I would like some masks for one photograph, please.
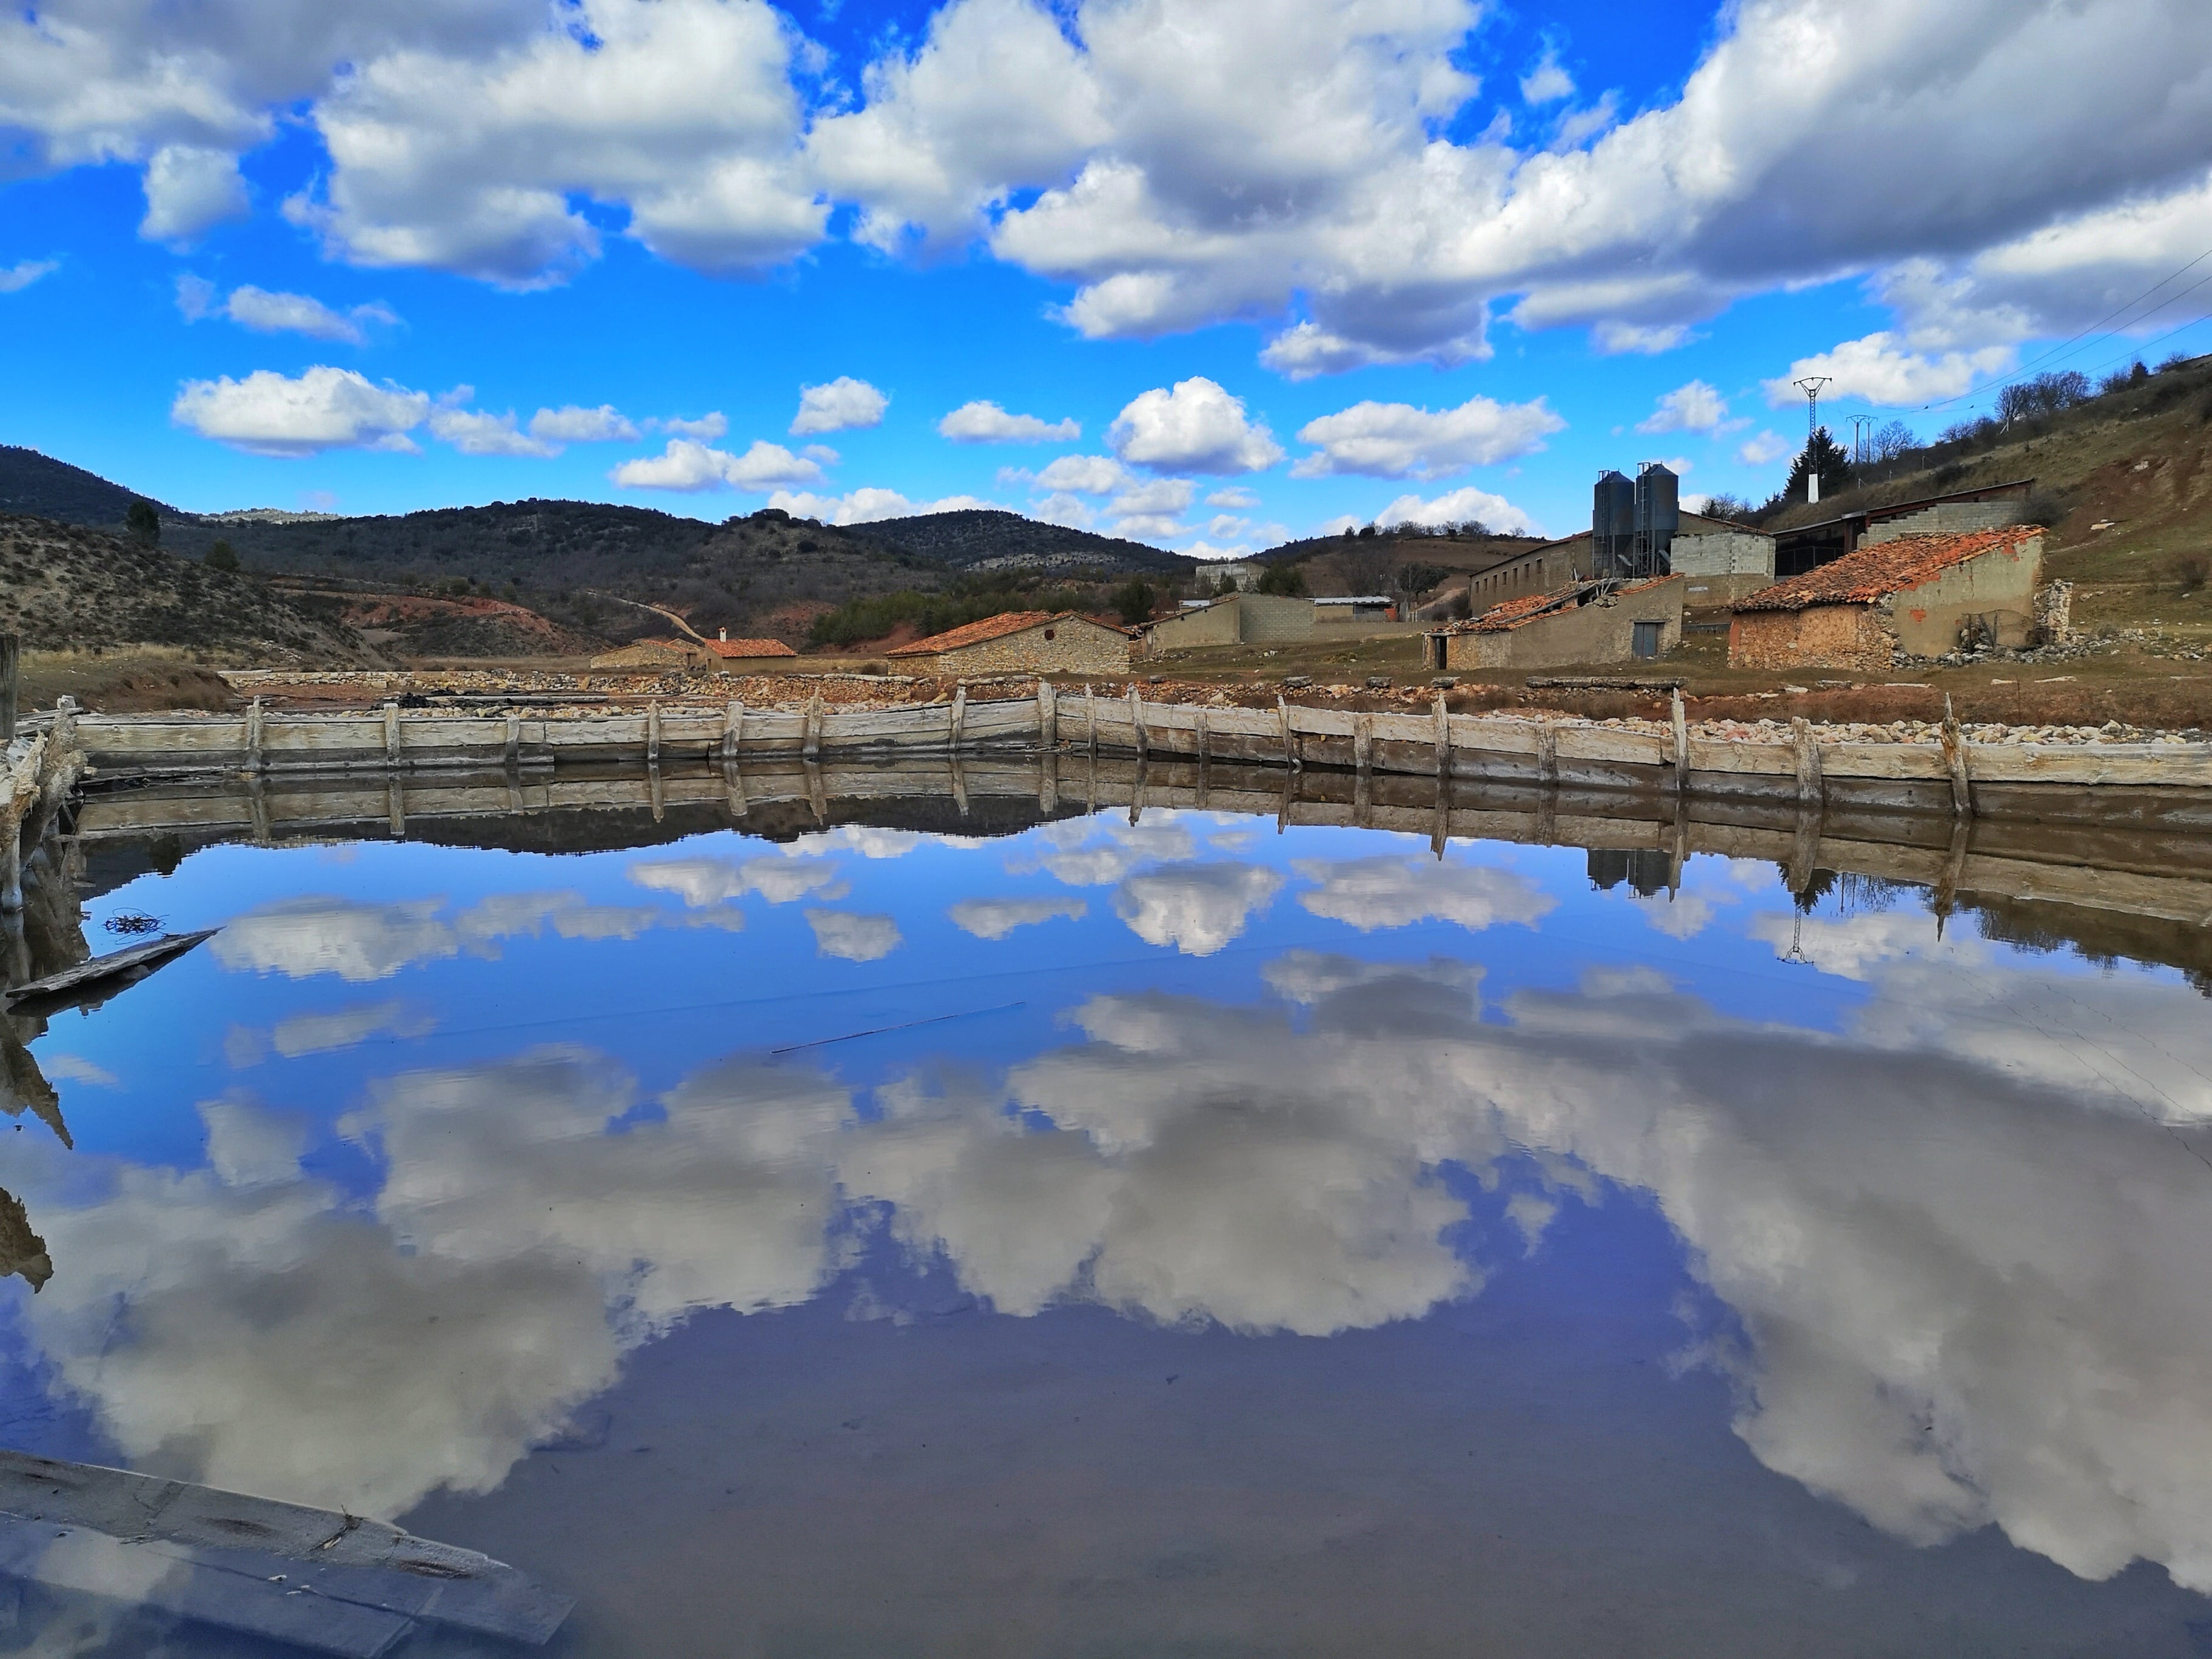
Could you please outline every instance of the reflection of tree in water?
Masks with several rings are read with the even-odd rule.
[[[1792,895],[1797,910],[1803,915],[1812,915],[1824,899],[1834,896],[1838,915],[1847,917],[1858,913],[1879,914],[1893,910],[1903,898],[1924,895],[1928,890],[1916,884],[1857,872],[1815,868],[1803,890]],[[1790,874],[1787,864],[1777,864],[1786,888]]]
[[[24,1205],[12,1194],[0,1188],[0,1278],[13,1275],[21,1277],[36,1293],[52,1277],[54,1269],[44,1240],[32,1230]]]
[[[2212,999],[2212,931],[2200,922],[2100,910],[2047,901],[1976,896],[1963,903],[1975,913],[1983,938],[2039,954],[2069,953],[2110,972],[2124,962],[2159,963],[2176,969],[2199,994]]]

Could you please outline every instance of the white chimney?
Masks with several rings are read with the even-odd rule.
[[[1808,504],[1817,504],[1820,500],[1820,480],[1817,469],[1808,467],[1807,475],[1808,499]]]
[[[726,642],[728,639],[727,628],[724,626],[719,629],[719,638],[721,642]]]

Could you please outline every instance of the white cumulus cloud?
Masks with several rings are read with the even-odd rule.
[[[559,409],[540,408],[531,419],[529,431],[533,437],[550,442],[562,443],[635,441],[640,434],[638,427],[610,404],[603,404],[593,409],[568,404]]]
[[[1503,404],[1479,395],[1456,408],[1433,411],[1407,404],[1364,401],[1336,414],[1315,419],[1299,430],[1299,441],[1319,447],[1292,465],[1293,477],[1313,477],[1338,474],[1429,479],[1516,457],[1542,448],[1542,438],[1566,426],[1540,398],[1525,404]]]
[[[428,395],[388,382],[380,386],[354,370],[317,365],[292,378],[270,370],[258,370],[242,378],[186,381],[172,405],[172,419],[198,434],[250,453],[283,457],[302,456],[337,448],[357,447],[414,452],[417,446],[406,435],[429,418],[434,403]]]
[[[559,453],[559,447],[519,429],[517,416],[511,411],[501,414],[444,406],[432,412],[428,423],[432,434],[465,455],[545,458]]]
[[[1142,393],[1126,406],[1108,430],[1107,441],[1123,462],[1158,471],[1233,474],[1265,470],[1281,459],[1284,453],[1266,425],[1248,420],[1243,401],[1208,378],[1194,376],[1168,389],[1156,388]]]
[[[872,428],[880,424],[890,400],[884,393],[866,382],[845,375],[826,384],[802,386],[799,409],[788,430],[799,435]]]
[[[58,269],[59,261],[50,259],[41,260],[24,259],[10,267],[0,268],[0,294],[20,291]]]
[[[994,402],[980,400],[969,402],[946,414],[938,424],[939,434],[952,441],[964,443],[1036,443],[1073,441],[1080,436],[1080,425],[1071,417],[1051,422],[1030,414],[1010,414]]]
[[[157,149],[149,160],[143,178],[148,208],[140,227],[140,234],[150,240],[175,242],[186,240],[222,220],[244,216],[250,208],[236,155],[226,150],[172,143]]]
[[[758,492],[781,484],[820,482],[823,476],[820,465],[811,458],[795,454],[781,445],[757,439],[741,456],[689,439],[677,438],[669,440],[661,456],[634,459],[618,465],[610,472],[611,480],[624,488],[696,491],[731,487]]]
[[[1738,447],[1736,453],[1738,460],[1747,465],[1764,466],[1793,453],[1795,447],[1790,441],[1771,431],[1764,431]]]
[[[1832,350],[1795,361],[1786,374],[1762,382],[1769,403],[1779,408],[1803,403],[1803,393],[1791,383],[1806,377],[1826,376],[1832,382],[1822,391],[1823,398],[1857,398],[1875,404],[1904,406],[1959,395],[1988,377],[2008,368],[2017,356],[2011,345],[1990,345],[1974,349],[1928,353],[1914,350],[1897,333],[1883,331],[1837,345]]]
[[[1492,532],[1521,535],[1542,535],[1542,528],[1523,511],[1504,497],[1469,486],[1425,501],[1413,493],[1395,498],[1374,520],[1383,528],[1408,523],[1437,527],[1478,520]]]
[[[1701,380],[1695,380],[1659,397],[1654,413],[1636,426],[1637,432],[1654,434],[1678,431],[1713,434],[1728,420],[1728,404],[1716,387]]]
[[[965,494],[927,501],[913,500],[896,490],[880,487],[862,487],[841,496],[827,496],[808,492],[776,491],[769,496],[769,504],[795,515],[841,526],[940,513],[998,508],[1000,504]]]

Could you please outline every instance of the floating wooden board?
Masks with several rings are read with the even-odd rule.
[[[214,935],[217,928],[179,935],[167,935],[83,963],[55,974],[9,988],[3,994],[9,1005],[64,998],[93,992],[119,980],[131,982],[187,951]]]

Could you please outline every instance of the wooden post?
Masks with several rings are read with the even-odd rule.
[[[1041,750],[1049,752],[1057,748],[1056,690],[1051,682],[1041,676],[1038,684],[1039,725],[1039,744]]]
[[[1791,724],[1795,753],[1797,792],[1800,803],[1818,805],[1824,799],[1824,787],[1817,743],[1814,740],[1808,720],[1794,716]]]
[[[400,764],[402,748],[400,712],[397,701],[386,702],[384,707],[384,725],[386,764],[395,767]],[[396,826],[394,834],[399,833]]]
[[[824,720],[824,707],[821,691],[817,688],[807,706],[802,749],[802,757],[811,760],[817,759],[821,752]]]
[[[1363,775],[1368,774],[1372,769],[1372,717],[1365,713],[1355,713],[1353,719],[1353,751],[1355,773]]]
[[[949,746],[956,754],[962,745],[964,732],[964,714],[967,698],[967,688],[964,680],[957,684],[950,715]]]
[[[1538,769],[1540,783],[1548,786],[1557,785],[1558,778],[1558,767],[1556,729],[1551,722],[1546,721],[1540,725],[1538,735]]]
[[[1129,686],[1127,698],[1133,731],[1135,751],[1140,764],[1146,760],[1148,752],[1147,736],[1143,716],[1143,705],[1138,687],[1133,683]]]
[[[503,765],[512,770],[519,766],[521,719],[519,714],[509,711],[506,721],[506,732],[503,753]]]
[[[0,746],[14,738],[19,712],[19,677],[20,644],[18,637],[11,633],[0,633]]]
[[[726,763],[737,759],[745,709],[741,701],[732,700],[726,705],[724,730],[720,740],[720,757]]]
[[[398,776],[392,776],[387,783],[387,802],[390,832],[396,840],[404,838],[405,823],[403,781]]]
[[[1688,755],[1686,708],[1679,686],[1671,689],[1671,720],[1673,734],[1676,788],[1679,792],[1685,785],[1688,770]]]
[[[1437,775],[1440,780],[1450,777],[1450,738],[1449,714],[1444,696],[1440,691],[1434,700],[1433,713],[1435,726],[1435,757]]]
[[[1283,696],[1279,692],[1278,707],[1281,738],[1286,767],[1292,771],[1302,769],[1302,759],[1297,742],[1290,708]]]
[[[1973,810],[1966,744],[1956,719],[1949,714],[1947,696],[1947,715],[1940,732],[1942,747],[1949,779],[1954,817],[1971,817]]]
[[[662,728],[660,704],[656,700],[649,703],[647,711],[647,757],[649,764],[657,764],[659,759]]]
[[[1194,733],[1197,760],[1201,770],[1200,791],[1204,789],[1203,773],[1209,759],[1209,731],[1206,709],[1202,706],[1195,708]]]
[[[1098,738],[1096,697],[1093,686],[1087,683],[1084,685],[1084,691],[1088,753],[1094,760],[1098,751]]]
[[[246,745],[248,769],[258,774],[265,767],[265,759],[263,750],[264,730],[263,701],[257,696],[250,703],[246,720]]]

